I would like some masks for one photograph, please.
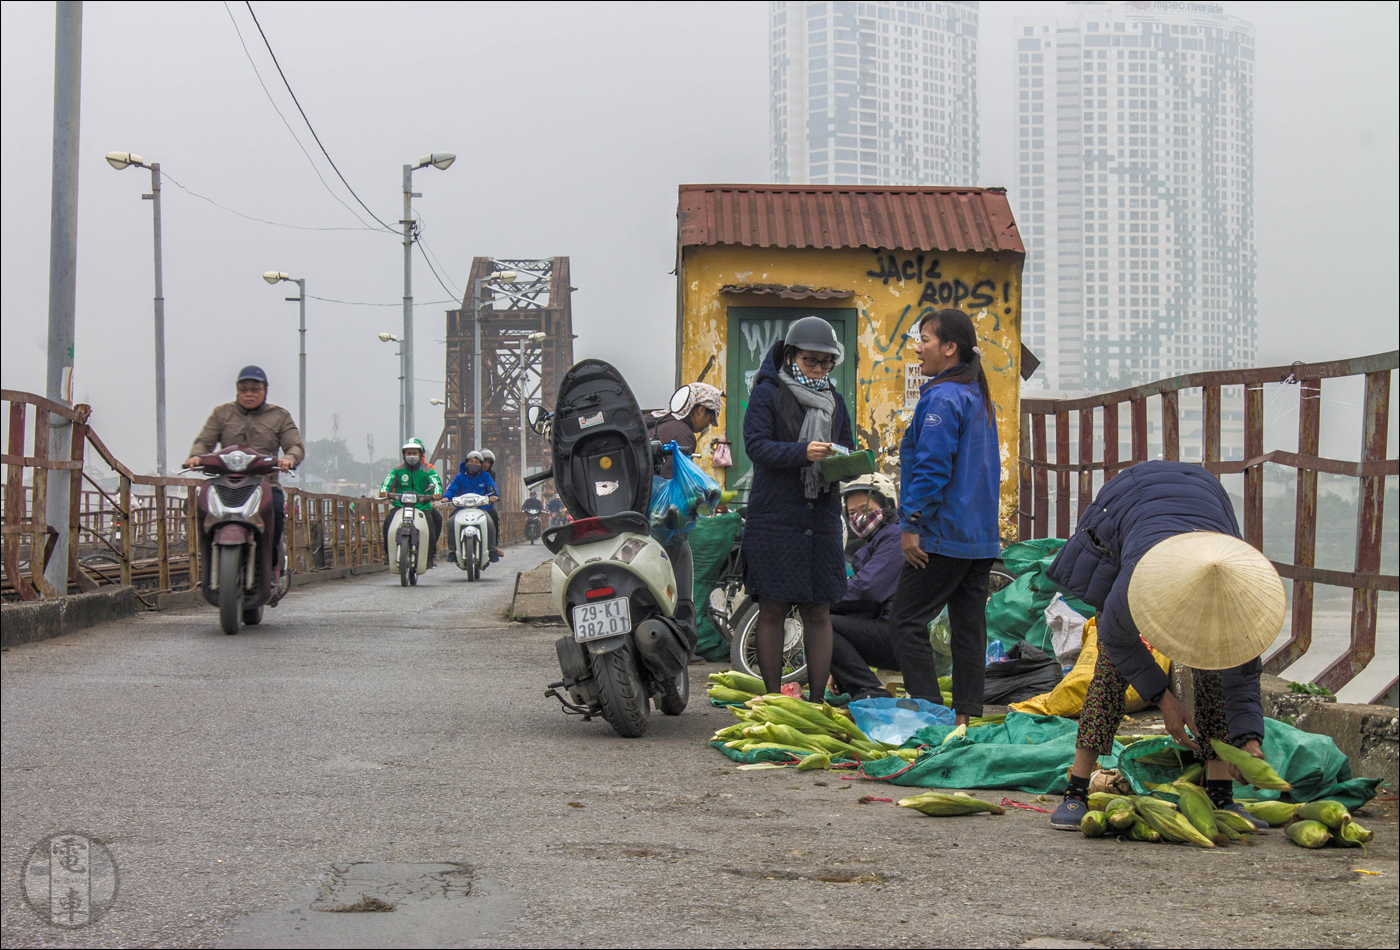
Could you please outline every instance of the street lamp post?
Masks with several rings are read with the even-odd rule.
[[[274,285],[280,281],[297,283],[300,297],[294,298],[289,297],[284,300],[299,302],[300,319],[299,328],[300,341],[299,364],[299,410],[298,421],[304,443],[309,442],[306,398],[307,394],[306,357],[306,309],[305,278],[294,279],[284,272],[269,271],[263,274],[263,279],[270,284]]]
[[[473,365],[474,431],[474,449],[480,451],[482,447],[481,440],[482,395],[481,390],[481,340],[480,317],[483,285],[488,281],[493,280],[509,283],[517,279],[514,271],[497,271],[485,277],[477,278],[474,282],[474,342]]]
[[[405,350],[402,339],[388,332],[379,332],[378,339],[382,342],[400,342],[400,350],[395,355],[400,356],[400,366],[399,387],[400,395],[399,418],[399,445],[401,446],[405,443],[407,438],[405,424],[405,383],[404,356]]]
[[[154,281],[155,285],[154,308],[157,465],[157,473],[163,476],[167,473],[165,341],[163,283],[161,210],[161,179],[159,163],[145,163],[141,156],[126,152],[109,152],[104,158],[114,169],[121,170],[131,166],[146,168],[151,171],[152,193],[141,196],[153,203],[154,259]]]
[[[526,489],[523,483],[526,473],[526,411],[527,391],[526,368],[524,353],[526,343],[538,344],[546,338],[546,333],[537,331],[520,337],[519,342],[518,382],[519,386],[518,402],[520,415],[519,436],[520,440],[519,473],[522,483],[522,502],[524,501]]]
[[[411,266],[411,251],[414,236],[411,209],[411,198],[422,196],[412,191],[412,171],[431,165],[440,170],[446,170],[456,159],[455,153],[435,152],[420,158],[416,165],[404,164],[402,183],[404,206],[404,215],[402,220],[404,257],[403,333],[402,342],[404,369],[404,395],[403,424],[405,428],[405,438],[412,435],[414,426],[413,405],[413,316]]]

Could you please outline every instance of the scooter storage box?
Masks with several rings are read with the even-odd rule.
[[[606,362],[591,359],[579,362],[567,372],[558,393],[551,445],[556,488],[571,513],[577,518],[600,517],[628,511],[648,512],[652,485],[652,462],[650,441],[643,413],[622,375]]]
[[[678,675],[689,662],[690,655],[678,630],[662,618],[652,618],[640,623],[634,631],[634,639],[639,657],[650,672],[659,679],[669,679]]]

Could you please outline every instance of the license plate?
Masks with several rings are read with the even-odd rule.
[[[574,606],[572,614],[574,637],[577,643],[626,633],[631,630],[629,599],[625,597]]]

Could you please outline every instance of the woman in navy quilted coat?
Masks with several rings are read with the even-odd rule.
[[[833,642],[828,605],[842,599],[846,586],[840,490],[820,477],[819,461],[831,455],[833,442],[849,449],[854,445],[851,423],[844,401],[827,376],[844,354],[831,324],[813,315],[793,322],[785,339],[770,350],[755,378],[744,420],[744,447],[753,465],[753,482],[748,504],[743,539],[746,587],[759,603],[757,646],[759,664],[767,692],[777,692],[781,686],[784,621],[794,604],[802,617],[810,699],[821,703],[829,674]]]

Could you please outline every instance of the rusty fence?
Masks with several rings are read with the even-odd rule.
[[[1103,481],[1149,457],[1183,460],[1181,398],[1199,399],[1199,463],[1218,477],[1243,475],[1242,527],[1245,540],[1263,551],[1265,536],[1265,465],[1272,464],[1297,470],[1292,561],[1272,561],[1282,577],[1292,582],[1290,637],[1265,657],[1265,671],[1278,674],[1306,654],[1312,644],[1316,584],[1350,590],[1350,646],[1313,680],[1334,692],[1354,679],[1374,659],[1380,593],[1400,591],[1400,576],[1381,573],[1384,503],[1387,476],[1400,475],[1400,460],[1387,457],[1392,373],[1400,367],[1400,350],[1356,359],[1276,367],[1207,372],[1166,379],[1115,392],[1063,399],[1021,399],[1019,534],[1021,538],[1068,537]],[[1319,474],[1356,479],[1356,532],[1352,571],[1316,567]],[[1361,377],[1365,399],[1356,425],[1362,440],[1359,462],[1320,457],[1323,381]],[[1297,451],[1265,451],[1265,386],[1297,387]],[[1242,458],[1222,459],[1222,404],[1229,389],[1243,389]],[[1149,453],[1149,400],[1158,403],[1157,451]]]
[[[197,477],[137,475],[116,459],[88,423],[92,409],[84,404],[70,408],[33,394],[5,389],[0,396],[7,405],[8,436],[3,461],[3,581],[0,591],[6,599],[26,600],[92,590],[108,584],[133,585],[146,605],[154,605],[151,594],[199,587],[199,572],[196,514],[197,487],[205,480]],[[377,499],[309,492],[284,486],[287,497],[286,541],[293,575],[380,562],[385,558],[381,528],[388,502]],[[46,523],[47,472],[68,471],[79,475],[69,480],[67,591],[58,591],[44,576],[61,528]],[[66,459],[50,458],[51,430],[71,426],[71,448]],[[116,485],[105,487],[84,466],[99,460],[116,473]]]

